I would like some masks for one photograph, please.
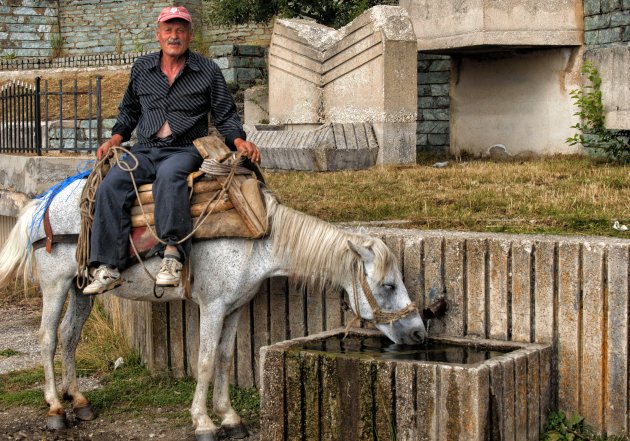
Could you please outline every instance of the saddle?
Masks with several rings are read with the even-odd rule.
[[[188,185],[191,190],[191,214],[194,229],[193,240],[199,240],[223,237],[259,238],[267,234],[268,226],[265,203],[261,190],[261,183],[255,176],[254,170],[248,174],[235,174],[231,180],[224,176],[209,176],[203,171],[195,171],[188,176]],[[131,210],[132,231],[129,256],[134,256],[133,246],[140,255],[154,248],[159,243],[146,225],[154,226],[154,203],[151,183],[138,187],[138,196]],[[204,160],[215,159],[223,164],[235,160],[233,153],[216,135],[195,139],[194,144]],[[222,198],[216,199],[226,184],[229,184]],[[203,222],[198,226],[200,218]]]

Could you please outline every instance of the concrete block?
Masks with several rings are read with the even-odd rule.
[[[630,129],[630,78],[626,74],[630,69],[630,46],[619,46],[615,47],[598,48],[589,50],[585,53],[585,59],[591,60],[600,73],[602,80],[601,88],[606,120],[606,127],[610,129]]]
[[[628,249],[622,246],[617,245],[609,248],[607,265],[608,291],[608,308],[606,320],[608,341],[607,348],[608,369],[605,384],[607,392],[604,404],[606,413],[606,426],[602,428],[609,434],[621,432],[626,427],[626,420],[628,413],[628,391],[626,386],[628,379],[628,347],[625,343],[628,339],[628,300],[630,296],[629,287],[629,275],[627,271],[618,271],[619,268],[629,268],[630,261]]]
[[[417,72],[415,40],[410,22],[404,10],[391,6],[375,6],[344,27],[336,30],[305,20],[276,20],[269,53],[269,113],[272,124],[306,124],[371,122],[380,148],[377,163],[407,163],[415,161],[415,123],[417,108],[417,96],[406,92],[415,87]]]
[[[579,46],[582,42],[582,0],[553,0],[542,3],[537,0],[518,1],[514,0],[499,2],[491,0],[465,0],[461,2],[445,2],[441,0],[401,0],[400,5],[409,12],[417,36],[418,50],[436,53],[451,53],[464,52],[473,48],[477,49],[516,46]]]
[[[447,357],[438,362],[405,359],[353,354],[353,338],[361,337],[365,346],[379,345],[380,333],[373,330],[353,329],[342,353],[325,351],[318,347],[334,348],[343,330],[331,331],[273,345],[264,349],[263,389],[261,393],[261,418],[270,424],[261,423],[261,440],[325,439],[332,441],[374,439],[393,439],[406,440],[448,440],[525,439],[537,439],[541,426],[540,410],[548,391],[549,347],[488,340],[453,338],[437,338],[432,341],[497,351],[489,360],[482,353],[471,354],[467,364],[462,364]],[[283,432],[277,429],[285,422],[287,426]],[[319,349],[304,349],[306,343]],[[490,433],[500,435],[488,439]],[[272,391],[265,384],[274,384]],[[287,397],[283,407],[281,397]]]
[[[272,130],[253,131],[247,137],[261,149],[262,161],[262,166],[266,168],[286,170],[314,170],[318,171],[367,168],[375,164],[378,147],[374,133],[370,124],[327,124],[316,130]]]

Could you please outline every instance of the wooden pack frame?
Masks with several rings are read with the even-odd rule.
[[[231,237],[260,238],[267,234],[268,224],[264,200],[261,190],[261,183],[251,175],[236,175],[227,191],[227,198],[208,203],[222,187],[225,178],[221,177],[210,178],[200,171],[189,174],[189,186],[192,190],[191,205],[191,216],[195,225],[199,217],[208,212],[212,212],[194,234],[193,239],[207,239],[221,237]],[[147,221],[152,227],[154,223],[154,204],[151,183],[138,187],[139,196],[136,200],[131,210],[132,220],[132,227],[146,227]],[[207,136],[195,140],[194,145],[204,159],[211,158],[224,159],[233,153],[217,136]]]

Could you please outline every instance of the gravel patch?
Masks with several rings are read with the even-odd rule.
[[[11,350],[18,352],[18,355],[4,356],[0,355],[0,374],[5,374],[10,372],[39,366],[41,363],[37,334],[39,326],[40,316],[40,312],[24,307],[5,307],[0,310],[0,351]]]

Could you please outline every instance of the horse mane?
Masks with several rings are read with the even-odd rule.
[[[391,269],[397,265],[395,256],[380,239],[346,231],[319,219],[282,205],[272,193],[265,191],[265,198],[271,231],[272,253],[275,259],[289,268],[292,277],[305,282],[316,289],[322,289],[328,287],[340,287],[361,261],[360,257],[348,247],[348,241],[370,249],[375,255],[373,277],[380,283]]]

